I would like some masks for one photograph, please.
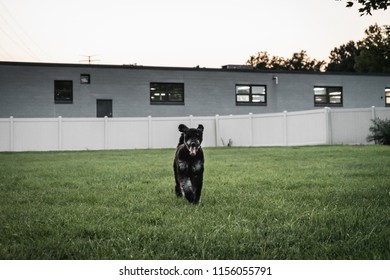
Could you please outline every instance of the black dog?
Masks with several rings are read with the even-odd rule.
[[[203,138],[203,132],[204,128],[201,124],[196,128],[189,128],[181,123],[178,128],[181,134],[177,148],[173,165],[176,184],[175,189],[176,195],[179,197],[185,197],[190,202],[195,204],[199,203],[200,199],[203,181],[204,163],[204,157],[201,145]]]

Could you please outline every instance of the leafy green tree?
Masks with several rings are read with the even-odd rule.
[[[377,23],[365,30],[365,37],[360,41],[356,42],[352,41],[335,48],[330,52],[329,63],[310,58],[304,50],[294,53],[291,58],[285,58],[276,56],[272,56],[267,52],[259,52],[248,59],[247,64],[252,65],[255,69],[270,70],[305,71],[320,71],[337,72],[390,73],[390,25],[379,26]]]
[[[357,42],[351,41],[332,50],[329,57],[330,61],[326,67],[326,71],[349,72],[359,72],[386,73],[390,73],[390,25],[378,26],[380,25],[375,24],[366,29],[365,34],[366,35],[362,40]]]
[[[311,59],[307,54],[305,50],[300,51],[302,52],[297,52],[292,55],[292,57],[287,59],[282,57],[274,56],[271,57],[267,52],[260,52],[252,56],[248,59],[247,64],[252,65],[255,69],[266,70],[278,70],[301,71],[321,71],[325,67],[326,63],[325,61],[319,61],[315,59]]]
[[[358,42],[358,46],[360,53],[355,58],[355,70],[358,72],[365,72],[390,73],[390,25],[379,26],[376,24],[371,26],[365,31],[366,37],[362,41]]]
[[[286,62],[287,70],[308,71],[321,71],[326,64],[326,62],[324,61],[319,61],[315,59],[312,59],[308,56],[306,51],[303,50],[299,53],[294,53],[291,59],[287,60]]]
[[[262,70],[271,69],[272,69],[272,66],[270,62],[270,57],[268,53],[269,52],[259,52],[255,55],[253,55],[248,59],[247,64],[252,65],[254,68]]]
[[[333,72],[355,72],[355,58],[360,52],[358,48],[358,44],[353,41],[349,41],[348,43],[344,44],[339,47],[332,50],[329,57],[330,60],[326,68],[326,71]]]
[[[390,0],[356,0],[352,1],[347,1],[347,3],[346,7],[352,7],[357,1],[360,5],[359,12],[363,15],[371,15],[372,10],[386,10],[390,5]]]

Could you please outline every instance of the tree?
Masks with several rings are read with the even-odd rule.
[[[358,46],[360,53],[355,58],[355,65],[354,67],[357,72],[365,72],[390,73],[390,25],[379,26],[376,24],[371,26],[365,31],[366,37],[362,41],[358,42]]]
[[[356,43],[352,41],[332,50],[329,57],[330,61],[325,71],[350,72],[361,72],[368,73],[366,72],[379,73],[390,73],[390,25],[379,26],[375,24],[366,29],[364,38]]]
[[[286,59],[282,57],[274,56],[271,57],[267,52],[260,52],[255,55],[251,56],[247,62],[247,64],[252,65],[254,68],[262,70],[281,70],[304,71],[319,71],[323,70],[324,66],[326,65],[326,61],[319,61],[315,59],[312,59],[308,56],[306,51],[302,50],[303,51],[294,53],[290,59]]]
[[[347,1],[347,3],[346,7],[351,7],[357,2],[363,7],[359,8],[359,13],[360,11],[361,15],[371,15],[371,11],[376,10],[381,10],[379,9],[386,10],[390,5],[390,0],[356,0],[352,1]]]
[[[326,71],[333,72],[355,72],[355,59],[357,55],[359,55],[360,51],[358,48],[358,44],[353,41],[349,41],[348,43],[342,45],[338,48],[334,48],[331,52],[329,58],[330,60],[326,68]]]
[[[255,55],[253,55],[248,59],[247,64],[252,65],[254,68],[263,70],[267,69],[271,69],[272,67],[270,63],[270,58],[268,53],[266,52],[259,52]]]
[[[324,61],[319,61],[315,59],[312,59],[308,56],[306,51],[303,50],[299,53],[294,53],[291,59],[286,61],[287,70],[309,71],[321,71],[326,64],[326,62]]]
[[[328,65],[325,61],[319,61],[315,59],[311,59],[304,50],[294,53],[292,58],[286,59],[282,57],[275,56],[271,56],[266,52],[261,52],[251,56],[246,63],[257,69],[309,71],[321,71],[325,70],[331,72],[337,72],[390,73],[390,25],[379,26],[377,23],[365,30],[365,36],[362,40],[357,42],[351,41],[333,49],[330,53]]]

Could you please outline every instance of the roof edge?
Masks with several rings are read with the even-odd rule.
[[[295,74],[318,75],[333,75],[356,76],[389,76],[390,78],[390,73],[368,73],[346,72],[326,72],[304,71],[270,70],[263,70],[244,68],[226,68],[224,65],[220,68],[210,68],[195,66],[197,67],[184,67],[162,66],[151,66],[135,65],[125,64],[121,65],[111,64],[92,64],[70,63],[37,62],[30,62],[8,61],[0,61],[0,65],[18,66],[45,67],[65,67],[88,68],[96,68],[119,69],[126,69],[149,70],[193,71],[202,71],[225,72],[238,72],[257,73],[280,74]]]

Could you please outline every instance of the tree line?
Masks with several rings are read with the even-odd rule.
[[[248,59],[247,64],[251,65],[256,69],[290,70],[305,71],[349,72],[363,72],[390,73],[390,25],[379,26],[376,24],[369,27],[365,32],[365,36],[362,40],[357,42],[351,41],[333,49],[330,53],[329,58],[329,62],[322,61],[310,58],[305,50],[294,53],[291,58],[285,58],[276,56],[272,56],[267,52],[259,52]],[[356,3],[360,6],[358,10],[361,16],[367,15],[371,15],[372,11],[379,10],[386,10],[390,5],[390,0],[354,0],[352,1],[346,1],[346,7],[353,7]]]
[[[380,26],[376,23],[365,30],[365,37],[358,42],[350,41],[338,47],[335,47],[330,53],[329,58],[329,62],[322,60],[318,60],[310,58],[305,50],[294,53],[291,58],[287,58],[276,56],[272,56],[267,52],[259,52],[248,59],[247,64],[252,65],[255,69],[264,70],[310,71],[343,72],[382,73],[390,73],[390,25],[386,25]]]

